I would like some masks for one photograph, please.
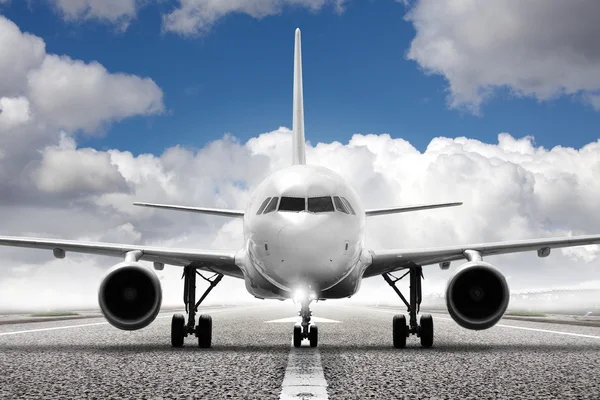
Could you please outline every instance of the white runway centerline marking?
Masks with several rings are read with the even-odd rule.
[[[280,396],[280,400],[302,399],[307,400],[328,400],[327,387],[327,383],[324,376],[321,361],[321,357],[317,347],[304,347],[296,348],[292,346],[288,359],[288,363],[282,385],[282,390]]]

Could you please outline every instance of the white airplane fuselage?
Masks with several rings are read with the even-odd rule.
[[[285,299],[292,297],[297,290],[309,291],[317,298],[339,298],[351,296],[359,289],[362,273],[367,265],[367,255],[363,254],[365,235],[365,212],[357,193],[340,175],[326,168],[312,165],[293,165],[272,174],[258,186],[249,203],[243,219],[245,245],[236,256],[236,262],[243,271],[247,290],[256,297]],[[309,203],[328,196],[333,207],[342,197],[351,208],[351,212],[343,212],[337,207],[323,211],[313,207],[313,212]],[[280,203],[282,198],[292,198],[299,202],[305,199],[304,210],[298,211],[281,210],[284,206]],[[267,198],[275,198],[279,205],[275,210],[264,213],[261,207]]]

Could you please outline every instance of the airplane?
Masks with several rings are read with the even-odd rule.
[[[381,275],[406,305],[409,316],[408,324],[403,313],[392,318],[392,343],[395,348],[405,348],[408,336],[417,335],[423,348],[432,347],[434,336],[433,320],[431,314],[420,314],[423,268],[435,264],[447,271],[452,261],[465,260],[448,281],[445,298],[449,314],[462,327],[473,330],[489,329],[501,319],[508,306],[509,291],[506,279],[499,270],[482,258],[493,255],[537,250],[538,257],[548,257],[551,249],[600,243],[600,235],[575,236],[413,249],[369,249],[365,247],[365,219],[377,216],[462,205],[458,202],[365,209],[358,195],[349,182],[336,172],[320,166],[306,164],[302,73],[301,34],[298,28],[295,33],[293,100],[292,164],[270,175],[257,187],[245,211],[135,202],[139,206],[237,218],[243,218],[244,247],[237,251],[215,251],[192,249],[175,249],[151,246],[7,236],[0,236],[0,245],[53,250],[55,258],[64,258],[68,251],[120,257],[124,260],[108,270],[98,288],[98,302],[104,316],[111,325],[123,330],[136,330],[146,327],[156,318],[162,303],[161,284],[154,270],[163,270],[166,264],[183,268],[184,301],[187,318],[182,314],[173,315],[171,323],[171,346],[182,347],[187,336],[195,335],[200,348],[209,348],[212,343],[212,318],[208,315],[196,315],[200,304],[224,276],[244,279],[247,292],[260,299],[292,299],[300,305],[301,322],[293,327],[293,345],[299,348],[306,339],[311,347],[318,346],[318,328],[311,320],[310,304],[314,301],[352,297],[359,290],[362,279]],[[200,299],[196,300],[196,279],[198,275],[210,283]],[[410,291],[408,300],[397,287],[397,282],[407,276],[410,281]],[[152,268],[139,261],[154,262]],[[400,278],[392,274],[398,271],[404,272]]]

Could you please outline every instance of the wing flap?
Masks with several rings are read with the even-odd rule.
[[[443,262],[460,260],[465,258],[464,251],[469,250],[480,252],[482,256],[486,256],[547,249],[579,246],[595,244],[600,244],[600,235],[585,235],[583,236],[548,238],[477,244],[434,248],[414,249],[380,250],[370,250],[372,261],[365,271],[364,277],[374,276],[400,269],[406,268],[413,264],[422,265],[429,265]]]
[[[142,260],[165,263],[170,265],[181,266],[193,265],[201,269],[222,273],[228,276],[243,278],[243,273],[235,263],[236,251],[222,251],[187,249],[173,249],[151,246],[93,242],[39,238],[22,237],[0,236],[0,245],[6,246],[32,248],[53,250],[60,249],[66,252],[74,252],[98,255],[121,257],[131,251],[142,251]]]

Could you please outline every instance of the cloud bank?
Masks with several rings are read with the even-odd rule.
[[[234,13],[245,14],[257,19],[280,14],[285,7],[299,7],[315,12],[320,10],[327,6],[331,6],[338,12],[342,12],[345,0],[219,0],[179,0],[179,6],[171,12],[163,16],[163,30],[177,33],[183,35],[193,35],[205,33],[221,18]]]
[[[300,8],[313,12],[317,12],[328,6],[338,13],[342,13],[347,0],[184,0],[178,0],[176,6],[168,12],[162,14],[162,31],[171,32],[184,36],[192,36],[207,33],[217,21],[231,14],[244,14],[256,19],[277,15],[285,9]],[[115,25],[121,31],[125,31],[140,9],[154,3],[147,0],[48,0],[58,11],[65,21],[73,22],[93,20]]]
[[[499,90],[508,89],[514,96],[531,97],[541,101],[551,100],[563,95],[573,96],[588,104],[596,110],[600,110],[600,44],[597,39],[600,35],[600,2],[593,0],[582,0],[571,2],[559,0],[535,0],[529,1],[509,0],[480,1],[476,0],[416,0],[405,18],[412,23],[417,33],[409,48],[406,58],[416,61],[426,73],[442,75],[448,82],[448,104],[454,108],[463,108],[478,114],[482,104],[493,97]]]

